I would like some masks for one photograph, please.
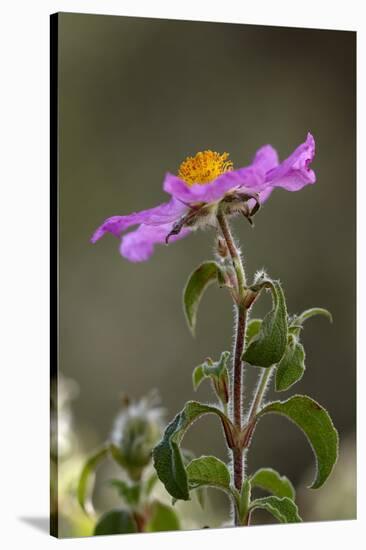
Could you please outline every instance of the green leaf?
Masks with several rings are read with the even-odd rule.
[[[210,359],[207,360],[202,364],[195,368],[192,375],[193,385],[195,391],[204,379],[210,379],[220,400],[221,400],[223,404],[227,404],[229,396],[229,378],[227,366],[231,353],[226,351],[221,354],[220,361],[214,362]]]
[[[279,522],[286,523],[296,523],[302,521],[298,513],[298,509],[294,501],[287,497],[280,498],[276,496],[269,496],[254,500],[251,504],[249,508],[250,511],[254,511],[256,509],[262,509],[266,510],[274,516]]]
[[[192,273],[189,278],[183,293],[183,306],[188,325],[193,335],[194,335],[198,308],[202,295],[208,286],[217,279],[218,270],[219,268],[216,262],[209,261],[203,263],[194,271]]]
[[[243,482],[240,495],[239,508],[239,514],[242,522],[244,520],[248,512],[251,498],[251,489],[252,487],[250,478],[246,478]]]
[[[338,454],[338,434],[327,411],[315,401],[307,396],[296,395],[283,402],[274,402],[267,405],[259,412],[258,417],[262,416],[269,413],[277,413],[285,416],[294,422],[305,434],[314,452],[316,463],[316,475],[311,487],[315,489],[321,487],[329,476],[337,460]]]
[[[212,362],[212,360],[208,360],[194,369],[193,374],[193,384],[195,391],[202,381],[207,378],[211,378],[220,379],[223,375],[227,374],[227,364],[231,354],[227,351],[223,351],[218,362]]]
[[[319,315],[325,316],[331,323],[333,322],[333,318],[331,314],[327,309],[321,308],[311,308],[309,309],[304,311],[303,313],[296,317],[292,324],[295,324],[302,325],[306,320],[314,316]]]
[[[94,471],[101,461],[105,459],[108,453],[108,447],[109,446],[105,445],[99,449],[88,459],[83,468],[78,482],[77,491],[77,498],[80,505],[83,510],[87,514],[92,513],[93,509],[91,502],[88,499],[89,486],[91,483],[91,479],[94,475]]]
[[[289,479],[285,476],[281,476],[278,472],[273,469],[269,468],[260,468],[256,473],[252,475],[250,479],[252,487],[258,487],[267,491],[278,497],[287,497],[293,500],[295,499],[295,490],[292,484]]]
[[[177,515],[175,511],[172,507],[162,503],[158,501],[153,501],[150,511],[151,515],[149,520],[145,527],[145,531],[148,532],[173,531],[180,530],[180,523]]]
[[[286,350],[281,360],[277,365],[276,372],[275,387],[276,391],[283,391],[288,389],[295,383],[301,379],[305,370],[305,352],[302,345],[294,336],[290,335]]]
[[[134,507],[139,503],[141,492],[141,487],[139,483],[134,484],[130,484],[123,480],[113,479],[108,481],[110,485],[117,489],[119,495],[129,506]]]
[[[93,535],[107,535],[118,534],[137,533],[137,527],[134,519],[131,513],[125,510],[121,509],[116,509],[108,512],[103,515],[97,523],[95,527]]]
[[[225,433],[234,429],[230,421],[220,409],[194,401],[189,401],[166,428],[162,439],[153,450],[153,454],[154,466],[160,479],[171,496],[176,499],[189,500],[189,494],[188,479],[181,452],[179,446],[186,431],[192,423],[202,415],[211,413],[219,416],[224,427]]]
[[[246,332],[246,342],[248,346],[251,341],[252,341],[254,337],[256,337],[260,330],[262,323],[262,319],[258,319],[254,318],[256,319],[251,319],[247,325]]]
[[[259,332],[250,343],[243,355],[243,360],[252,365],[267,368],[280,361],[284,353],[286,348],[288,332],[287,323],[287,313],[284,295],[280,283],[277,281],[265,280],[262,285],[270,288],[272,293],[273,303],[273,308],[263,319]]]
[[[194,453],[190,450],[181,447],[181,451],[183,459],[184,466],[187,467],[189,463],[193,461],[196,457]],[[196,489],[195,493],[197,500],[203,510],[204,506],[205,508],[206,496],[206,489],[205,487],[201,487]],[[175,505],[176,500],[177,499],[173,499],[174,503]]]
[[[195,459],[188,465],[186,470],[188,479],[189,489],[195,489],[204,486],[214,487],[231,494],[230,483],[230,474],[228,469],[224,462],[213,456],[202,456],[202,457]]]

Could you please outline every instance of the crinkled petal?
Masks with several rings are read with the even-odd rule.
[[[266,184],[272,187],[281,187],[289,191],[297,191],[301,189],[306,185],[314,183],[316,179],[315,173],[309,166],[315,155],[315,142],[312,135],[308,133],[306,141],[299,146],[292,154],[277,167],[270,170],[266,176]]]
[[[257,151],[252,163],[258,168],[259,167],[266,173],[275,168],[279,165],[278,155],[276,150],[270,145],[264,145]]]
[[[120,247],[120,254],[132,262],[140,262],[148,260],[153,253],[155,244],[160,244],[164,243],[167,236],[170,232],[174,224],[172,223],[157,226],[155,225],[141,225],[135,230],[123,236]],[[178,235],[173,235],[169,240],[169,242],[175,241],[185,237],[191,232],[188,228],[183,228]]]
[[[180,201],[179,201],[173,197],[170,201],[153,208],[123,216],[113,216],[104,221],[102,225],[95,231],[91,238],[91,242],[94,243],[102,237],[107,232],[119,237],[123,231],[132,226],[143,223],[150,225],[159,225],[177,221],[187,210],[187,207]]]
[[[181,179],[173,174],[167,173],[163,185],[164,190],[186,204],[198,203],[202,202],[206,203],[215,202],[221,200],[226,193],[234,189],[240,189],[254,192],[258,192],[265,186],[265,173],[260,166],[250,166],[226,172],[211,182],[206,184],[196,184],[189,186]]]

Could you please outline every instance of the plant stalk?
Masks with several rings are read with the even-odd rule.
[[[242,395],[243,391],[242,368],[242,356],[244,348],[244,343],[247,312],[243,306],[238,306],[236,325],[236,334],[233,365],[233,386],[232,390],[233,416],[234,425],[240,430],[242,427]],[[234,455],[234,479],[236,488],[240,491],[242,483],[242,463],[241,451],[240,453],[240,468],[239,465],[239,456],[236,460]]]
[[[235,304],[236,310],[236,323],[233,365],[233,375],[231,389],[231,397],[233,420],[235,427],[240,431],[242,427],[242,399],[243,391],[242,368],[242,356],[244,348],[247,314],[247,309],[244,304],[246,289],[246,285],[245,274],[240,253],[235,244],[229,225],[225,216],[222,212],[219,212],[217,217],[220,228],[228,248],[236,275],[237,283],[237,293],[238,299]],[[233,469],[234,485],[239,492],[241,491],[243,479],[243,451],[242,447],[235,447],[232,449],[233,463]],[[235,515],[235,525],[241,525],[240,518],[236,510]]]
[[[250,410],[248,418],[248,424],[250,424],[254,419],[262,402],[264,396],[273,371],[273,367],[268,368],[263,368],[256,391]]]
[[[221,211],[217,215],[218,222],[222,233],[227,245],[232,261],[236,273],[238,288],[238,294],[240,299],[244,301],[246,283],[245,274],[243,265],[240,253],[234,242],[229,225],[225,216]]]

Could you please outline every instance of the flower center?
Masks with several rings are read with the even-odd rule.
[[[229,154],[225,152],[222,154],[208,150],[201,152],[199,152],[193,157],[187,157],[179,167],[178,176],[185,181],[188,186],[195,184],[205,184],[210,182],[225,172],[233,169],[233,165],[232,161],[228,160]]]

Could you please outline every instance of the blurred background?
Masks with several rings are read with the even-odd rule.
[[[328,484],[317,492],[305,489],[312,479],[314,467],[311,449],[302,434],[292,424],[278,416],[268,416],[259,424],[247,461],[249,471],[269,465],[291,478],[299,491],[299,506],[305,521],[355,518],[355,384],[355,63],[356,33],[349,32],[75,14],[59,14],[59,96],[60,318],[60,370],[72,383],[72,421],[70,431],[74,447],[58,480],[79,469],[83,457],[109,436],[122,392],[136,399],[157,387],[169,421],[192,396],[191,370],[207,356],[217,359],[221,351],[232,347],[232,304],[226,291],[210,287],[200,306],[196,339],[191,339],[181,307],[182,289],[191,270],[212,255],[213,231],[199,232],[168,247],[159,246],[149,262],[133,265],[118,255],[118,241],[109,234],[94,246],[88,242],[93,231],[106,217],[148,208],[167,200],[161,187],[165,171],[175,172],[185,157],[205,149],[229,152],[236,168],[248,164],[258,147],[270,142],[284,159],[312,131],[318,147],[314,164],[318,182],[296,194],[277,189],[256,217],[254,230],[242,219],[234,220],[235,233],[242,244],[248,276],[264,266],[271,276],[282,280],[291,314],[315,305],[329,308],[335,320],[332,326],[321,316],[306,323],[303,336],[307,370],[294,392],[308,393],[328,409],[341,436],[340,460]],[[226,451],[216,419],[209,416],[196,423],[186,436],[185,445],[198,454],[215,454],[225,460]],[[208,510],[201,512],[196,527],[219,525],[230,514],[225,497],[212,491]],[[83,529],[71,525],[78,514],[68,499],[60,503],[64,534],[81,534]],[[102,509],[109,506],[109,493],[97,485],[94,502]],[[250,397],[256,373],[250,366],[246,375],[246,397]],[[255,306],[255,315],[263,315],[271,305],[267,297]],[[197,396],[200,400],[212,400],[209,386],[202,385]],[[263,522],[272,520],[263,513]]]

